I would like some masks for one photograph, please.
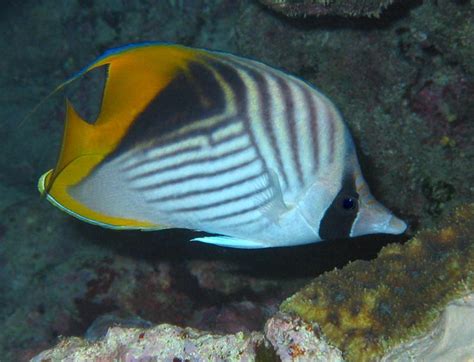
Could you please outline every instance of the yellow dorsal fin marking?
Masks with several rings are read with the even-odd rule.
[[[45,189],[50,190],[51,185],[68,164],[78,157],[92,154],[102,156],[96,158],[98,163],[115,149],[137,116],[156,95],[166,87],[179,71],[186,71],[188,62],[199,57],[202,51],[174,45],[150,45],[141,47],[132,48],[101,58],[92,64],[77,76],[57,88],[61,88],[66,84],[93,69],[109,63],[108,75],[104,92],[101,110],[95,124],[89,124],[82,119],[74,109],[71,103],[67,100],[66,125],[59,160]],[[87,176],[90,171],[85,171],[78,181]]]

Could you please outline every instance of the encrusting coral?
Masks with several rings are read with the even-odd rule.
[[[340,270],[334,270],[319,277],[302,290],[285,301],[281,307],[281,311],[295,314],[307,321],[318,323],[322,331],[329,341],[344,352],[344,357],[350,361],[373,360],[397,344],[422,333],[429,328],[449,301],[466,294],[474,289],[474,203],[460,208],[438,229],[421,231],[405,245],[391,244],[383,248],[376,259],[372,261],[356,261]]]
[[[391,4],[395,0],[367,0],[363,1],[359,0],[260,0],[260,2],[272,9],[291,17],[298,16],[315,16],[334,15],[348,17],[359,17],[364,16],[375,17],[379,17],[381,13],[387,6]]]

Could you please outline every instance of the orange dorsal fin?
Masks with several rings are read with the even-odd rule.
[[[48,179],[46,191],[50,189],[51,185],[59,174],[73,161],[77,158],[86,155],[96,155],[95,159],[99,162],[114,150],[123,138],[131,124],[153,98],[165,88],[179,72],[186,71],[188,63],[197,58],[202,51],[175,45],[156,45],[152,45],[126,48],[103,56],[58,87],[60,89],[92,70],[104,65],[108,65],[108,73],[102,97],[102,104],[97,120],[94,124],[89,124],[80,117],[68,99],[66,103],[66,120],[60,156],[57,164],[52,174]],[[92,164],[90,169],[84,170],[84,174],[74,178],[79,182],[96,166]]]
[[[166,87],[179,71],[186,71],[188,63],[197,58],[202,51],[175,45],[150,45],[141,47],[132,47],[101,58],[87,68],[86,72],[103,65],[109,64],[108,75],[101,111],[96,124],[103,124],[113,121],[115,125],[127,124],[130,118],[134,118],[156,94]]]

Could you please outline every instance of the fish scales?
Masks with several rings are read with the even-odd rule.
[[[361,174],[352,140],[340,114],[328,98],[304,81],[262,63],[228,54],[164,44],[153,43],[126,47],[105,54],[66,83],[70,82],[97,67],[108,66],[108,77],[103,96],[103,106],[95,124],[86,124],[68,102],[66,129],[58,165],[40,178],[39,188],[53,204],[76,217],[105,227],[151,229],[178,227],[206,231],[218,235],[195,238],[195,240],[231,247],[252,248],[302,244],[327,239],[355,236],[375,232],[401,233],[407,227],[372,197]],[[122,110],[115,100],[120,98],[124,104]],[[140,84],[139,92],[132,88]],[[127,78],[121,75],[126,70]]]

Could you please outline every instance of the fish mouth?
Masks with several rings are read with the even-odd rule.
[[[385,227],[385,233],[398,235],[404,233],[408,227],[407,223],[397,217],[393,215],[392,215],[387,224]]]
[[[350,236],[353,237],[371,234],[389,234],[398,235],[404,233],[408,226],[404,221],[394,215],[386,208],[382,204],[375,202],[368,206],[361,208],[352,226]]]

